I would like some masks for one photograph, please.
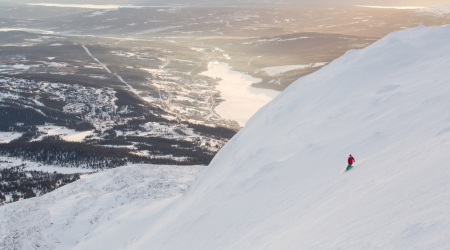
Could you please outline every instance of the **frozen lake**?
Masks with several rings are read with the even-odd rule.
[[[202,73],[202,75],[208,76],[213,78],[217,77],[222,79],[217,87],[221,94],[223,100],[225,100],[216,107],[215,110],[222,118],[238,121],[240,126],[244,126],[251,116],[257,112],[260,108],[277,96],[281,92],[273,90],[257,88],[251,86],[252,83],[256,83],[262,80],[258,78],[255,78],[250,75],[231,70],[230,64],[219,62],[210,62],[208,65],[208,71]]]

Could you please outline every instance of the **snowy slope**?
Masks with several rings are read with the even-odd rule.
[[[82,179],[41,197],[24,200],[0,207],[0,249],[274,249],[450,249],[450,169],[447,164],[450,160],[450,69],[450,27],[431,28],[422,27],[394,33],[365,49],[350,52],[313,74],[299,80],[258,112],[247,124],[219,153],[197,182],[186,192],[204,167],[198,166],[161,166],[141,165],[119,168],[87,176]],[[355,156],[357,163],[352,171],[342,173],[349,153]]]
[[[27,199],[0,207],[0,249],[115,249],[126,247],[132,240],[148,230],[154,222],[171,206],[177,201],[204,168],[203,166],[171,166],[135,165],[110,170],[86,176],[79,180],[38,198]]]
[[[300,79],[257,113],[238,134],[220,151],[195,187],[141,237],[132,244],[128,249],[449,249],[450,243],[450,102],[450,26],[434,28],[421,27],[392,34],[363,50],[351,51],[315,73]],[[346,173],[342,173],[349,153],[356,158],[356,168]]]

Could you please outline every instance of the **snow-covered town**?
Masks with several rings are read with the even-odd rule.
[[[120,106],[116,105],[117,98],[114,90],[107,88],[97,88],[59,83],[39,82],[30,80],[5,77],[0,78],[0,101],[3,105],[16,104],[33,109],[37,112],[45,116],[47,115],[40,108],[49,106],[44,104],[42,99],[56,103],[55,109],[59,108],[65,113],[76,115],[81,121],[92,125],[94,129],[86,131],[77,131],[73,129],[69,129],[49,124],[39,126],[40,137],[33,139],[38,140],[46,135],[60,135],[62,139],[69,141],[79,141],[99,139],[105,139],[101,136],[104,131],[112,130],[115,126],[124,128],[116,131],[117,136],[150,136],[199,142],[207,150],[215,151],[223,145],[224,141],[218,139],[208,138],[198,133],[196,133],[186,125],[177,123],[173,124],[153,122],[148,122],[142,123],[132,129],[127,129],[127,124],[142,118],[131,116],[132,110],[128,105]],[[177,117],[166,113],[166,118],[175,120]],[[10,132],[15,132],[12,126]]]

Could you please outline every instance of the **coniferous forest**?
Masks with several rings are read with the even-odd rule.
[[[22,163],[30,162],[37,165],[78,169],[70,172],[98,171],[133,164],[182,165],[208,165],[218,151],[236,132],[237,128],[216,124],[216,120],[207,122],[202,116],[200,121],[194,122],[186,120],[164,108],[144,101],[134,93],[117,87],[92,84],[82,81],[72,82],[65,78],[60,82],[50,82],[46,79],[22,77],[0,76],[0,164],[2,189],[0,198],[9,202],[41,195],[78,178],[74,175],[30,171]],[[67,135],[86,134],[76,139],[66,139]],[[13,134],[14,138],[6,139]]]
[[[43,195],[69,183],[80,179],[80,174],[63,174],[55,172],[54,173],[32,170],[25,170],[25,164],[14,167],[1,169],[0,170],[0,204],[18,201],[19,200]]]

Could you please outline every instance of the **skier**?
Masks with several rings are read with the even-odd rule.
[[[348,160],[348,165],[346,169],[346,171],[350,170],[353,166],[352,165],[355,161],[355,160],[350,153]]]

